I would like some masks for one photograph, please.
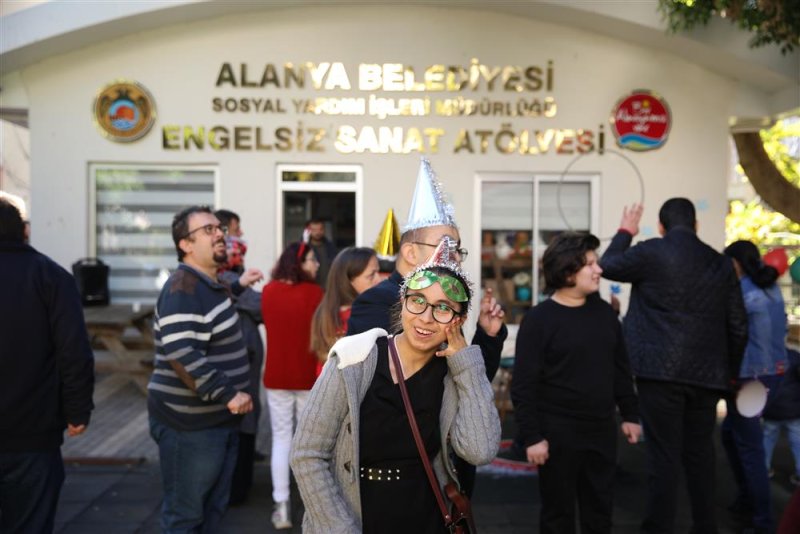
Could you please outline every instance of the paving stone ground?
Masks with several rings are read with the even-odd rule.
[[[67,465],[67,475],[58,511],[56,532],[67,534],[100,534],[157,533],[161,491],[157,461],[149,460],[127,465]],[[480,468],[473,502],[479,530],[483,534],[508,534],[537,532],[539,497],[536,476],[494,467]],[[646,493],[644,448],[621,444],[618,480],[615,487],[614,533],[625,534],[637,532]],[[247,503],[230,509],[222,525],[222,533],[268,533],[274,531],[269,520],[271,508],[271,491],[268,462],[256,463],[254,487]],[[779,516],[786,504],[793,489],[788,480],[793,462],[787,444],[782,438],[775,455],[776,475],[772,482],[775,516]],[[734,498],[733,482],[718,445],[717,451],[718,515],[722,534],[739,532],[725,508]],[[687,498],[681,490],[677,532],[689,531],[690,519]],[[294,528],[283,532],[300,532],[302,508],[296,488],[292,488]],[[513,432],[509,424],[503,434]]]

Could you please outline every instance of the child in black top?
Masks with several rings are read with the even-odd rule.
[[[612,532],[612,490],[616,464],[616,406],[620,411],[623,421],[622,430],[630,443],[636,443],[641,435],[637,402],[621,329],[615,313],[597,294],[602,270],[597,262],[598,238],[589,234],[563,233],[554,239],[543,255],[543,270],[548,288],[554,291],[550,298],[528,311],[519,328],[511,394],[516,418],[529,462],[538,464],[542,506],[540,524],[542,533],[568,534],[575,531],[575,503],[579,504],[581,532]]]

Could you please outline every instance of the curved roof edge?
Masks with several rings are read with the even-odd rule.
[[[668,35],[655,0],[634,3],[590,2],[583,0],[540,0],[536,2],[491,2],[484,0],[429,0],[412,4],[409,8],[428,6],[457,9],[488,10],[531,18],[597,33],[677,55],[717,73],[743,82],[767,95],[778,93],[795,92],[800,106],[800,52],[782,55],[776,46],[749,49],[749,36],[727,21],[716,19],[707,27],[676,35]],[[271,0],[244,2],[226,2],[222,0],[155,0],[146,2],[99,2],[86,9],[67,2],[50,1],[0,17],[0,76],[52,56],[132,33],[224,15],[279,8],[295,8],[320,4],[320,0]],[[394,0],[325,0],[326,5],[394,6]]]

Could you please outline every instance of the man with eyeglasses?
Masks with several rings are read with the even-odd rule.
[[[404,277],[429,259],[440,242],[446,239],[450,247],[450,256],[463,263],[468,251],[461,246],[459,231],[452,216],[452,207],[443,200],[441,186],[436,179],[429,163],[423,158],[405,232],[401,236],[394,272],[384,281],[360,294],[353,303],[348,324],[347,335],[357,334],[373,328],[381,328],[392,333],[391,311],[397,300]],[[472,343],[481,347],[488,378],[491,382],[498,369],[503,345],[508,331],[503,320],[504,312],[488,288],[480,302],[478,319]],[[475,467],[456,457],[462,489],[470,495],[474,486]]]
[[[180,264],[163,287],[157,302],[154,328],[156,341],[155,368],[148,387],[148,405],[151,435],[158,444],[164,496],[161,523],[163,532],[214,531],[227,509],[233,472],[237,456],[239,427],[243,415],[253,410],[253,400],[245,391],[249,383],[249,364],[237,313],[230,297],[263,278],[259,269],[248,269],[229,287],[217,279],[218,268],[227,258],[225,236],[227,230],[207,206],[192,206],[176,214],[172,224],[172,235]]]

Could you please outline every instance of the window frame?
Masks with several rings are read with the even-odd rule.
[[[275,211],[276,237],[276,257],[280,256],[285,246],[283,239],[284,217],[284,200],[283,193],[288,192],[351,192],[355,194],[355,246],[363,246],[363,166],[356,164],[301,164],[283,163],[276,165],[275,177],[276,185],[276,207]],[[284,182],[282,178],[284,172],[327,172],[352,173],[356,176],[353,182]]]
[[[88,211],[88,256],[98,258],[97,225],[97,202],[98,198],[97,189],[97,177],[98,171],[152,171],[169,173],[180,172],[206,172],[212,174],[213,194],[213,203],[210,207],[215,210],[220,206],[221,190],[220,170],[218,166],[206,164],[160,164],[138,163],[100,162],[90,162],[87,167],[88,179],[88,196],[89,200]],[[113,288],[109,287],[109,291],[114,302]],[[175,265],[170,271],[177,267],[178,262],[176,258]],[[130,299],[122,299],[126,301]]]
[[[590,188],[589,203],[590,212],[589,217],[590,232],[599,236],[600,218],[600,180],[602,175],[600,171],[588,172],[574,172],[567,174],[547,172],[506,172],[498,171],[476,173],[474,183],[474,204],[473,237],[471,249],[478,252],[471,258],[470,271],[480,273],[477,281],[478,287],[483,287],[481,256],[480,252],[482,247],[481,239],[483,231],[483,183],[532,183],[532,196],[531,200],[533,228],[529,229],[532,237],[531,294],[531,303],[535,306],[537,297],[540,293],[538,260],[545,251],[534,236],[539,236],[540,224],[540,187],[542,183],[588,183]]]

